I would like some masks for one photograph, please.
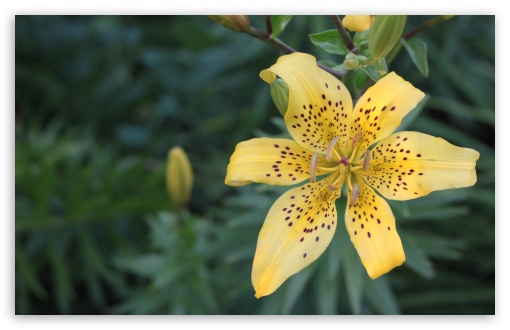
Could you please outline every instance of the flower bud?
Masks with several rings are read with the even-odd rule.
[[[174,147],[168,152],[167,175],[166,179],[167,183],[167,189],[171,199],[177,207],[186,206],[190,199],[193,183],[193,173],[191,165],[187,156],[181,147]]]
[[[288,86],[286,82],[279,78],[272,81],[270,85],[270,94],[273,101],[275,105],[278,109],[281,114],[284,117],[288,107],[288,98],[289,90]]]
[[[207,17],[213,21],[231,30],[238,32],[243,32],[247,31],[250,27],[250,21],[247,15],[208,15]]]
[[[375,17],[376,16],[370,15],[347,15],[343,18],[342,23],[345,28],[353,32],[362,32],[369,29],[372,25],[374,21]]]
[[[350,53],[346,55],[344,62],[345,68],[349,70],[355,70],[359,69],[364,66],[365,62],[366,64],[367,59],[366,57],[362,55],[358,55],[351,53]]]
[[[399,40],[405,27],[406,19],[406,15],[383,15],[381,16],[377,16],[373,25],[371,28],[368,45],[371,56],[371,62],[374,62],[387,55]]]

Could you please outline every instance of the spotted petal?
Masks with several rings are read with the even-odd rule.
[[[384,199],[378,195],[358,176],[354,176],[359,186],[359,193],[352,206],[352,191],[349,192],[348,201],[345,214],[345,223],[352,242],[357,251],[362,262],[369,276],[374,279],[388,272],[394,268],[401,265],[405,260],[405,256],[400,238],[396,230],[395,223],[395,219],[390,207]]]
[[[319,182],[307,184],[290,190],[282,195],[272,206],[267,216],[259,234],[252,272],[252,282],[258,298],[272,293],[288,278],[298,272],[318,258],[328,246],[333,236],[337,223],[337,215],[334,201],[339,197],[340,190],[330,190],[327,178]]]
[[[355,159],[358,159],[370,145],[388,136],[396,130],[403,119],[423,98],[426,95],[396,74],[397,73],[391,72],[377,82],[364,93],[357,103],[353,113],[353,123],[351,127],[351,141],[356,135],[356,133],[361,132],[360,140]]]
[[[289,97],[288,108],[284,119],[290,133],[296,142],[306,148],[322,154],[326,153],[329,142],[339,135],[341,145],[345,144],[348,137],[350,118],[352,111],[352,101],[349,91],[337,78],[318,67],[314,56],[301,53],[294,53],[289,55],[281,56],[274,65],[260,73],[261,78],[269,84],[278,76],[288,84],[289,90]]]
[[[296,184],[310,178],[310,166],[313,153],[302,147],[294,141],[289,139],[275,138],[255,138],[250,140],[238,143],[234,152],[231,157],[227,170],[225,184],[233,186],[242,186],[253,182],[264,183],[271,185],[291,185]],[[318,166],[327,164],[325,156],[318,156]],[[317,169],[316,176],[324,174],[323,170]]]
[[[367,183],[388,199],[407,200],[425,196],[434,191],[472,186],[477,180],[475,166],[480,154],[473,149],[457,147],[440,138],[417,132],[400,132],[391,135],[378,143],[371,151],[370,164],[367,170],[359,172]]]

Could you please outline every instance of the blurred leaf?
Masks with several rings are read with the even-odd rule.
[[[331,54],[340,55],[347,55],[348,51],[339,33],[336,29],[332,29],[318,33],[310,34],[309,37],[312,43],[324,51]]]
[[[434,274],[433,266],[423,250],[418,244],[411,234],[403,231],[399,230],[400,235],[404,249],[406,257],[406,261],[404,262],[404,266],[409,267],[417,273],[425,278],[429,279],[433,277],[435,273]]]
[[[400,41],[401,42],[411,58],[413,62],[423,76],[427,77],[429,73],[428,63],[427,56],[427,45],[424,41],[420,39],[415,37],[407,41],[401,38]]]
[[[351,248],[345,251],[344,258],[343,259],[344,263],[343,270],[344,268],[345,283],[350,304],[352,313],[357,315],[361,314],[362,306],[362,302],[364,283],[367,276],[364,268],[361,262],[357,253],[351,245]]]
[[[46,298],[47,294],[34,272],[33,268],[30,264],[22,249],[17,247],[16,248],[15,258],[16,264],[16,274],[20,275],[22,280],[25,282],[28,289],[36,294],[41,299]]]
[[[332,277],[330,269],[329,259],[321,258],[318,262],[320,263],[316,278],[314,282],[315,292],[315,300],[319,314],[326,315],[332,315],[337,313],[339,283],[341,283],[341,273],[336,271]],[[330,243],[328,251],[334,248]]]
[[[394,295],[391,287],[387,280],[387,277],[382,276],[374,280],[368,281],[366,289],[366,296],[368,300],[372,306],[377,312],[381,314],[392,315],[400,314],[400,310],[398,304]]]
[[[292,18],[294,16],[290,15],[272,15],[270,19],[271,21],[272,30],[271,37],[275,38],[282,33],[285,28]]]
[[[315,271],[317,267],[317,263],[313,263],[308,266],[298,273],[289,278],[285,286],[281,314],[289,314],[298,299],[302,293],[311,277]]]

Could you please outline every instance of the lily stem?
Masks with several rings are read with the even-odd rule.
[[[285,54],[290,54],[298,51],[296,50],[277,38],[274,38],[268,33],[263,32],[255,28],[250,27],[245,33],[253,37],[263,41]],[[342,73],[320,63],[317,63],[319,67],[338,78],[338,79],[342,80],[344,76]]]
[[[265,20],[267,32],[268,35],[271,35],[272,33],[272,26],[271,19],[270,15],[265,15]]]
[[[456,15],[442,15],[431,19],[423,23],[402,37],[404,40],[408,40],[412,38],[414,35],[423,30],[443,22],[450,19],[454,17]]]
[[[330,15],[329,17],[339,32],[348,50],[352,53],[359,55],[359,53],[356,48],[349,35],[342,23],[338,15]]]

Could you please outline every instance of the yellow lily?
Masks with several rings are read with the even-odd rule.
[[[349,91],[338,79],[318,67],[313,56],[301,53],[294,53],[279,58],[276,64],[260,73],[260,77],[269,84],[279,75],[289,86],[288,106],[284,119],[292,139],[255,138],[238,144],[230,160],[225,181],[227,185],[240,186],[255,182],[273,185],[293,185],[309,179],[308,183],[291,189],[278,198],[269,211],[259,235],[252,271],[252,281],[257,298],[273,293],[285,280],[317,259],[329,245],[337,225],[335,201],[341,194],[341,188],[345,182],[348,190],[345,224],[351,239],[369,276],[374,279],[401,265],[406,260],[402,244],[396,229],[394,215],[385,199],[408,200],[427,195],[433,191],[471,186],[476,182],[475,164],[480,154],[474,150],[454,146],[442,139],[416,132],[394,132],[404,118],[425,95],[393,72],[385,76],[367,90],[354,107]]]

